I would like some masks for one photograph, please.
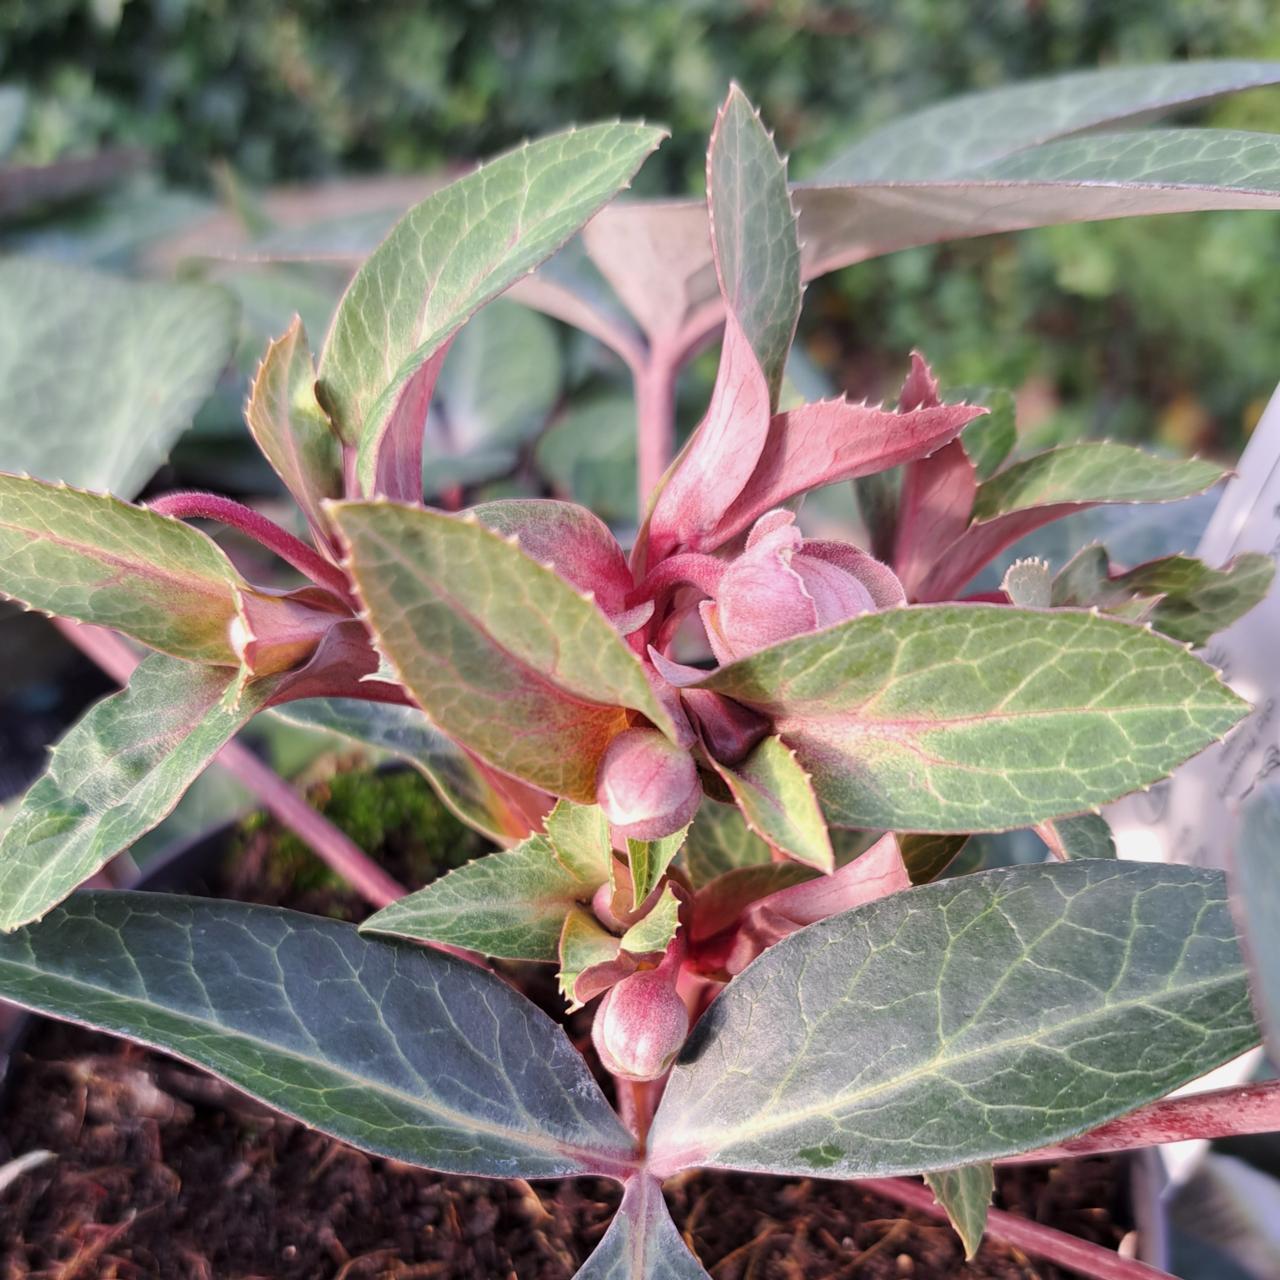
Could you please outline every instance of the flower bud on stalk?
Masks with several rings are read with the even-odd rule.
[[[592,1038],[603,1065],[616,1076],[635,1081],[656,1080],[669,1069],[687,1037],[689,1021],[688,1011],[676,987],[684,946],[682,937],[676,937],[659,968],[634,974],[613,986],[602,1000],[593,1024]]]
[[[637,728],[623,731],[610,742],[602,758],[597,777],[597,799],[619,837],[645,841],[656,840],[676,832],[691,822],[702,795],[695,763],[688,751],[675,744],[655,729]]]

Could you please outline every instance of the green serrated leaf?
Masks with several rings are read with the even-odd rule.
[[[994,1190],[994,1167],[989,1163],[980,1163],[947,1170],[924,1173],[925,1180],[938,1202],[946,1211],[949,1219],[964,1245],[966,1261],[971,1261],[975,1257],[985,1231],[989,1207]]]
[[[559,941],[559,961],[558,986],[568,1005],[570,1013],[583,1006],[576,993],[576,984],[583,971],[596,965],[611,963],[617,959],[621,943],[618,937],[604,929],[590,911],[575,905],[565,915]]]
[[[899,118],[862,138],[824,168],[822,178],[835,181],[913,181],[956,177],[1057,138],[1131,120],[1249,88],[1280,82],[1280,63],[1260,61],[1200,60],[1069,72],[953,98]]]
[[[584,882],[602,884],[613,879],[613,858],[608,819],[599,805],[578,805],[566,800],[559,800],[545,821],[546,833],[556,855],[570,873]]]
[[[634,955],[665,952],[679,928],[679,916],[680,902],[669,883],[664,888],[658,900],[645,916],[634,924],[621,936],[621,948]]]
[[[40,924],[0,939],[0,995],[25,1007],[121,1034],[205,1067],[230,1083],[304,1123],[376,1154],[448,1172],[507,1177],[542,1177],[613,1171],[632,1164],[632,1143],[562,1030],[498,976],[438,952],[361,936],[347,924],[273,908],[160,894],[81,893]]]
[[[343,298],[321,358],[318,393],[345,439],[359,446],[358,475],[366,495],[377,492],[379,449],[399,396],[414,374],[442,348],[471,314],[549,256],[626,184],[664,135],[661,130],[641,125],[617,123],[570,130],[519,148],[434,194],[404,217],[356,275]]]
[[[301,318],[297,314],[286,332],[269,344],[252,385],[245,412],[246,421],[258,447],[300,507],[315,535],[327,539],[328,530],[321,503],[342,496],[343,481],[339,442],[315,396],[316,370]]]
[[[279,680],[260,680],[238,689],[235,671],[195,666],[157,653],[145,659],[135,670],[126,689],[99,702],[55,746],[46,772],[27,791],[0,842],[0,930],[9,930],[40,917],[115,855],[161,821],[214,756],[273,694]]]
[[[689,1251],[666,1206],[659,1181],[644,1174],[639,1174],[627,1181],[620,1209],[599,1244],[572,1280],[710,1280],[708,1274]]]
[[[1225,733],[1247,713],[1247,706],[1204,664],[1171,641],[1106,617],[1066,611],[1025,611],[994,605],[941,605],[899,609],[856,618],[819,632],[798,636],[717,670],[698,684],[765,711],[808,772],[830,823],[872,829],[962,833],[1018,827],[1107,802],[1156,780]]]
[[[493,765],[547,791],[585,803],[594,802],[598,761],[609,741],[627,725],[626,707],[641,712],[666,732],[675,733],[634,654],[596,605],[557,575],[478,522],[387,503],[347,504],[330,508],[347,545],[353,575],[381,648],[434,725]]]
[[[1159,457],[1125,445],[1103,442],[1068,446],[1043,453],[1013,464],[979,486],[974,505],[973,520],[986,521],[1017,511],[1062,503],[1169,502],[1202,492],[1222,478],[1221,468],[1210,462]]]
[[[1243,1052],[1258,1039],[1221,873],[1160,864],[1092,860],[991,870],[893,894],[802,930],[769,949],[726,988],[697,1023],[673,1070],[649,1135],[650,1167],[662,1177],[692,1165],[840,1179],[921,1172],[985,1161],[1054,1143],[1156,1098]]]
[[[726,804],[704,797],[687,835],[686,843],[681,854],[681,864],[694,888],[698,889],[725,873],[739,868],[771,862],[772,853],[767,843],[750,830],[737,806]]]
[[[542,961],[556,961],[564,917],[575,904],[588,901],[602,881],[582,880],[566,868],[545,836],[535,834],[511,849],[480,857],[387,906],[364,921],[359,928],[364,932],[446,943],[503,958]]]
[[[195,661],[239,665],[230,641],[230,627],[237,614],[238,575],[222,551],[206,535],[181,522],[105,495],[89,493],[22,477],[0,474],[0,593],[49,614],[110,627],[163,652]]]
[[[683,845],[689,828],[687,826],[669,836],[653,841],[640,841],[632,839],[627,840],[628,861],[633,884],[633,909],[638,909],[653,890]]]
[[[1233,904],[1250,970],[1254,1003],[1273,1061],[1280,1052],[1280,793],[1273,784],[1265,784],[1245,805],[1237,839],[1231,853]]]
[[[1015,561],[1006,571],[1000,586],[1014,606],[1024,608],[1046,608],[1050,607],[1052,582],[1048,562],[1032,558]]]
[[[512,837],[509,806],[468,756],[437,731],[422,712],[414,707],[344,698],[301,699],[274,709],[271,714],[290,723],[335,733],[355,742],[397,755],[416,767],[425,776],[444,805],[464,823],[501,845]]]
[[[1189,556],[1175,555],[1147,562],[1126,572],[1113,573],[1105,548],[1096,545],[1084,548],[1058,573],[1053,585],[1054,605],[1096,606],[1114,614],[1146,620],[1165,635],[1198,647],[1206,644],[1212,636],[1230,625],[1267,597],[1276,569],[1270,557],[1259,553],[1243,553],[1219,570]]]
[[[770,845],[796,861],[827,871],[834,869],[834,856],[828,830],[808,776],[786,744],[776,736],[763,740],[740,765],[731,767],[717,764],[717,770],[728,786],[749,827]]]
[[[902,858],[913,885],[926,884],[938,879],[952,864],[964,849],[970,838],[968,834],[907,834],[897,837]]]
[[[235,304],[223,290],[205,285],[130,282],[44,260],[10,258],[0,265],[0,468],[131,498],[143,488],[214,385],[231,352],[236,316]]]
[[[800,255],[795,216],[787,189],[786,168],[760,118],[737,85],[733,85],[719,115],[708,155],[708,190],[712,231],[726,298],[760,364],[769,387],[771,404],[776,408],[784,371],[800,310]]]

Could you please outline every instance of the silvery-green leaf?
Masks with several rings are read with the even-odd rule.
[[[0,996],[28,1008],[119,1034],[200,1065],[305,1124],[379,1155],[448,1172],[507,1177],[544,1177],[591,1173],[618,1174],[631,1164],[632,1142],[561,1029],[493,973],[436,951],[362,936],[351,925],[274,908],[162,894],[91,892],[77,895],[39,924],[0,939]]]
[[[1249,961],[1254,1002],[1271,1054],[1280,1054],[1280,791],[1265,783],[1247,803],[1232,855],[1233,906],[1240,926],[1245,955]]]
[[[841,1178],[922,1172],[988,1160],[1061,1141],[1166,1093],[1248,1049],[1258,1038],[1222,873],[1158,864],[1088,860],[1000,869],[952,879],[890,895],[802,930],[767,950],[723,991],[699,1021],[676,1062],[649,1135],[650,1165],[659,1176],[693,1165]]]
[[[230,354],[235,323],[235,305],[223,290],[205,285],[131,282],[46,261],[11,258],[0,264],[0,468],[131,498],[145,485],[208,395]]]
[[[572,1280],[710,1280],[706,1272],[690,1252],[671,1218],[663,1198],[660,1181],[644,1174],[637,1174],[627,1182],[621,1206],[600,1243]]]

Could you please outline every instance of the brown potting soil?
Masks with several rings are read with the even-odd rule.
[[[0,1197],[0,1280],[251,1280],[568,1280],[602,1236],[620,1198],[617,1186],[597,1179],[535,1184],[442,1176],[361,1153],[274,1114],[197,1069],[105,1036],[54,1023],[41,1023],[18,1057],[0,1126],[0,1162],[35,1149],[54,1152],[54,1159],[20,1176]],[[989,1239],[969,1264],[949,1227],[843,1183],[691,1171],[667,1184],[666,1195],[676,1222],[714,1280],[941,1280],[945,1277],[1055,1280],[1068,1274]],[[1127,1226],[1127,1201],[1122,1162],[1093,1159],[1001,1171],[996,1204],[1096,1243],[1115,1248]],[[282,884],[272,869],[272,830],[266,827],[248,838],[219,884],[205,887],[227,897],[272,902],[349,918],[361,913],[354,899],[322,883]],[[534,968],[519,973],[537,1003],[555,1010],[554,984]],[[392,842],[382,851],[393,872],[412,882],[406,853]],[[589,1044],[581,1014],[568,1028],[575,1042]]]

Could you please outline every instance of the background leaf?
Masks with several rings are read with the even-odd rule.
[[[121,1034],[200,1065],[296,1119],[371,1152],[442,1171],[508,1177],[541,1177],[616,1171],[630,1163],[631,1141],[560,1028],[493,973],[434,951],[359,936],[354,926],[279,909],[169,895],[112,892],[80,894],[40,924],[0,939],[0,994],[26,1007]]]
[[[1280,792],[1272,785],[1266,785],[1247,803],[1231,859],[1233,904],[1249,966],[1254,1001],[1271,1055],[1280,1054]]]
[[[660,1181],[642,1174],[638,1174],[627,1182],[621,1206],[598,1246],[575,1275],[573,1280],[709,1280],[707,1273],[692,1255],[671,1219],[662,1195]]]
[[[1251,1047],[1257,1037],[1222,874],[1175,866],[1095,860],[993,870],[894,894],[804,929],[772,947],[727,987],[697,1024],[674,1068],[650,1133],[650,1165],[659,1176],[693,1165],[841,1178],[917,1172],[982,1161],[1056,1142],[1162,1095]],[[748,1026],[769,1028],[769,1036],[748,1033]]]
[[[779,644],[716,671],[699,684],[763,710],[810,774],[829,822],[850,827],[958,833],[1009,828],[1083,810],[1154,781],[1227,731],[1248,709],[1208,668],[1173,642],[1110,619],[1081,613],[1028,611],[989,605],[950,605],[901,609],[865,616]]]
[[[142,489],[207,396],[230,355],[236,315],[235,306],[225,291],[204,285],[130,282],[50,262],[12,258],[0,263],[0,451],[0,468],[131,498]]]

